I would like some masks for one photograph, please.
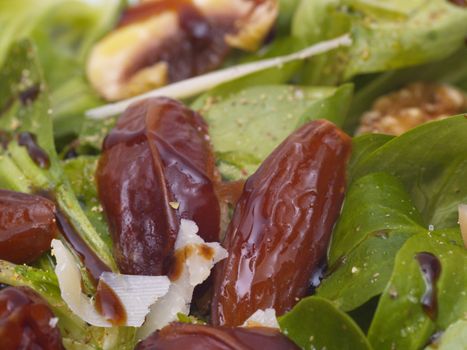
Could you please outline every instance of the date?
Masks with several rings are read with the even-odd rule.
[[[345,190],[346,166],[351,150],[351,138],[329,122],[321,120],[308,123],[295,132],[279,145],[247,181],[226,234],[224,245],[230,255],[217,266],[212,307],[212,320],[215,325],[239,326],[258,309],[274,308],[279,316],[290,309],[306,294],[312,274],[325,256],[333,226],[339,214]]]
[[[58,230],[55,219],[55,206],[53,202],[40,196],[4,190],[0,190],[0,259],[6,260],[17,264],[30,263],[34,261],[50,248],[51,241],[57,234]]]
[[[201,236],[207,241],[218,241],[220,228],[220,206],[214,188],[219,176],[214,163],[214,158],[207,131],[207,126],[201,116],[185,107],[181,103],[165,98],[151,98],[130,106],[104,141],[103,154],[99,161],[97,173],[98,194],[106,215],[115,246],[115,256],[121,272],[129,274],[160,275],[169,273],[174,244],[179,226],[180,218],[194,220],[199,227]]]
[[[56,324],[57,320],[46,302],[36,293],[32,290],[26,287],[8,287],[0,291],[0,348],[5,350],[28,349],[59,350],[64,349],[61,340],[61,334]]]
[[[173,323],[159,331],[154,333],[146,339],[137,345],[136,350],[154,350],[152,349],[165,350],[187,349],[196,350],[244,350],[257,349],[280,350],[292,350],[299,349],[295,344],[277,330],[272,328],[239,328],[217,327],[193,324]]]

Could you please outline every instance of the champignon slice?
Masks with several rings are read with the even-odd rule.
[[[107,100],[117,100],[133,96],[169,83],[181,80],[213,70],[221,64],[232,47],[247,50],[254,50],[259,47],[274,24],[278,11],[277,0],[153,0],[143,2],[126,10],[117,28],[95,45],[88,59],[87,66],[87,76],[94,88]]]
[[[372,133],[381,133],[393,135],[399,135],[417,126],[430,121],[442,119],[454,115],[467,112],[467,95],[463,92],[449,85],[443,84],[420,82],[415,82],[401,89],[378,98],[374,103],[371,110],[363,114],[360,126],[355,134]]]

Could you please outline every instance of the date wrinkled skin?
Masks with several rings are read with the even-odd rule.
[[[60,332],[54,321],[55,317],[48,305],[40,296],[30,289],[26,287],[8,287],[0,291],[0,349],[4,350],[31,349],[55,350],[59,349],[63,349]]]
[[[292,134],[278,146],[247,181],[227,231],[224,245],[230,255],[217,266],[212,307],[212,320],[215,325],[239,326],[258,309],[274,308],[279,316],[293,307],[296,302],[306,294],[312,274],[325,256],[333,226],[339,214],[345,190],[346,166],[351,150],[351,138],[331,123],[323,120],[308,123]]]
[[[206,125],[201,116],[185,107],[181,103],[165,98],[152,98],[137,103],[129,107],[119,120],[116,126],[104,141],[103,154],[99,161],[97,173],[98,194],[108,220],[115,247],[116,260],[122,273],[145,275],[162,275],[168,273],[174,245],[181,218],[195,221],[204,240],[212,242],[219,240],[220,221],[220,207],[214,188],[214,183],[218,177]]]
[[[201,350],[253,350],[257,349],[280,350],[294,350],[299,349],[293,342],[283,335],[278,330],[271,328],[240,328],[218,327],[194,324],[174,323],[156,332],[137,345],[136,350],[176,350],[180,349]]]
[[[33,195],[5,190],[0,190],[0,259],[9,261],[17,264],[30,263],[39,257],[45,252],[50,249],[51,240],[55,237],[58,231],[55,220],[55,207],[54,203],[40,196]]]

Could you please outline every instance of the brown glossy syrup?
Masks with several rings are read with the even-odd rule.
[[[172,260],[171,269],[169,275],[170,281],[175,281],[179,279],[183,271],[185,263],[189,257],[196,253],[202,256],[207,260],[211,260],[214,256],[215,253],[213,249],[206,245],[202,244],[198,246],[192,245],[188,245],[180,249],[175,252]]]
[[[245,180],[239,180],[237,181],[217,183],[216,186],[216,193],[220,201],[228,203],[235,207],[239,199],[242,194],[245,183]]]
[[[75,229],[64,214],[57,208],[56,217],[57,223],[60,230],[66,239],[71,245],[83,262],[90,275],[96,285],[102,272],[110,272],[111,270],[94,252],[87,244]]]
[[[121,326],[125,324],[127,319],[127,314],[125,308],[122,303],[120,299],[113,290],[104,281],[100,280],[97,288],[97,292],[95,298],[95,307],[98,312],[111,323],[115,326]]]
[[[183,6],[193,6],[191,0],[162,0],[156,1],[147,2],[140,4],[136,6],[130,7],[124,11],[119,21],[118,25],[119,27],[124,26],[138,22],[146,20],[165,11],[178,11]]]
[[[40,86],[38,85],[33,85],[28,88],[20,92],[18,96],[20,100],[21,104],[26,105],[30,104],[38,98],[40,91]]]
[[[48,154],[38,145],[36,136],[34,134],[27,132],[23,132],[18,135],[18,144],[22,146],[26,147],[29,155],[34,162],[40,167],[46,169],[50,168],[50,160]]]
[[[425,291],[421,299],[421,303],[424,311],[433,321],[436,318],[438,309],[437,294],[437,289],[436,284],[438,280],[441,273],[441,264],[439,260],[436,256],[431,253],[425,252],[421,252],[416,255],[415,258],[420,266],[420,267],[425,284]]]

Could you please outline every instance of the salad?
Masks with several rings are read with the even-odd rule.
[[[29,349],[314,349],[467,350],[467,3],[463,0],[106,0],[4,0],[0,2],[0,258],[0,350]]]

